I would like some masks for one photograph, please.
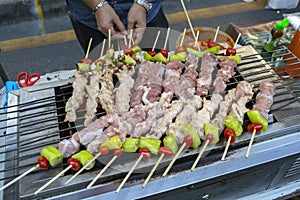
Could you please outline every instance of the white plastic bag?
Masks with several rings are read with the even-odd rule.
[[[289,9],[296,8],[298,6],[299,0],[268,0],[268,2],[266,8],[279,9]]]

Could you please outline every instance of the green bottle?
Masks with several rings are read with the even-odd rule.
[[[278,45],[283,34],[283,29],[289,25],[289,20],[286,18],[281,21],[276,23],[276,25],[271,31],[270,36],[269,36],[267,41],[264,45],[264,50],[268,51],[269,52],[274,50]]]

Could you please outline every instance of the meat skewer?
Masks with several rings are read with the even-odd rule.
[[[89,42],[88,49],[86,53],[85,58],[81,60],[77,67],[79,68],[75,73],[75,80],[72,85],[73,89],[73,93],[72,95],[67,102],[65,108],[66,113],[65,120],[66,121],[73,122],[77,119],[76,112],[77,110],[83,102],[85,94],[86,94],[85,88],[88,81],[88,73],[85,72],[88,72],[92,63],[92,62],[88,57],[90,47],[92,42],[92,37]]]
[[[110,165],[111,165],[118,156],[115,155],[112,159],[112,161],[110,161],[108,166],[103,170],[99,173],[101,174],[96,177],[100,177],[108,167]],[[72,180],[79,174],[83,171],[85,167],[84,167],[76,173],[67,183],[66,181],[66,184],[70,182]],[[132,128],[135,124],[136,127],[140,122],[135,120],[136,121],[135,123],[131,123],[132,127],[131,125]],[[99,150],[101,151],[93,158],[95,159],[99,157],[103,151]],[[165,101],[163,100],[165,99],[163,95],[162,96],[161,101]],[[154,107],[161,104],[158,103],[153,106]],[[132,122],[133,120],[128,118],[127,120]],[[163,107],[165,103],[164,102],[160,102],[162,103],[162,105]],[[127,133],[131,132],[133,131],[128,130]],[[151,110],[148,110],[148,114],[150,111]],[[93,183],[91,183],[90,188],[92,184],[93,186]],[[120,142],[117,142],[121,144],[121,140]],[[125,123],[125,119],[124,122],[122,123]],[[133,134],[130,135],[133,136]],[[102,143],[101,147],[103,145]],[[140,118],[143,119],[145,118]],[[94,181],[95,182],[97,179]],[[145,122],[144,120],[143,122]],[[119,146],[118,148],[120,148]],[[126,137],[126,134],[125,135]]]
[[[231,89],[225,97],[225,101],[221,102],[222,98],[217,99],[213,97],[218,94],[216,93],[212,94],[213,109],[208,109],[208,113],[210,113],[210,117],[204,118],[205,120],[201,119],[200,117],[204,115],[204,113],[198,115],[200,120],[197,120],[202,122],[199,125],[200,135],[203,128],[207,127],[205,140],[206,139],[205,143],[203,147],[199,153],[191,169],[193,171],[203,154],[205,149],[209,143],[210,143],[214,144],[218,142],[219,135],[219,131],[223,130],[224,126],[223,124],[223,120],[226,114],[228,113],[230,105],[237,99],[238,99],[238,101],[243,98],[249,100],[251,99],[253,94],[252,92],[252,88],[250,84],[244,81],[243,81],[238,84],[236,89]],[[216,115],[215,119],[211,120],[210,119],[213,115],[214,111],[218,108],[218,105],[220,105],[220,109],[218,114]],[[207,139],[207,134],[210,134],[214,137],[212,138],[209,136]],[[215,134],[210,133],[207,131],[215,132]],[[203,109],[199,112],[205,111],[205,109]],[[246,100],[242,102],[246,104]],[[204,104],[204,108],[206,106],[205,102]],[[214,131],[217,130],[218,128],[218,131]],[[239,106],[242,107],[242,105]]]
[[[253,94],[252,89],[252,85],[251,85],[245,81],[240,81],[236,88],[236,98],[235,102],[232,103],[230,108],[231,108],[230,114],[227,115],[224,119],[223,124],[227,127],[224,131],[224,136],[226,140],[227,138],[227,143],[223,154],[221,160],[224,160],[228,150],[230,144],[235,142],[236,138],[237,137],[238,137],[242,134],[243,130],[242,126],[244,117],[244,115],[249,109],[246,108],[246,103],[252,99]]]
[[[254,105],[252,110],[247,112],[247,114],[249,118],[252,123],[258,123],[262,125],[262,131],[266,131],[268,126],[268,122],[267,120],[268,116],[268,112],[269,112],[274,100],[273,100],[275,92],[275,87],[273,83],[269,82],[265,81],[267,82],[262,82],[259,87],[260,91],[256,97],[256,102]],[[253,130],[249,145],[245,156],[246,158],[249,156],[256,132],[259,131],[260,127],[258,126],[253,126],[252,128]]]
[[[113,101],[114,103],[113,96],[113,88],[114,90],[113,77],[112,77],[114,70],[114,66],[113,62],[114,56],[114,50],[111,45],[111,31],[109,28],[108,46],[105,57],[104,58],[106,65],[103,71],[103,75],[100,79],[101,88],[98,94],[98,98],[102,107],[106,112],[106,114],[113,114],[114,112],[114,106]]]
[[[211,60],[211,58],[208,53],[207,55],[202,58],[202,64],[201,69],[202,67],[201,73],[204,74],[205,72],[208,73],[212,73],[213,69],[216,65],[217,64],[213,64],[213,65],[208,62],[208,60]],[[181,154],[185,147],[187,143],[185,141],[182,146],[177,153],[174,157],[165,171],[163,175],[164,176],[166,176],[168,172],[171,168],[172,166],[175,162],[178,156]],[[196,118],[198,119],[195,115],[196,112],[197,114],[196,110],[186,113],[190,116],[186,117],[185,118],[184,116],[185,120],[191,120],[191,123],[197,125],[197,123],[195,123]],[[203,108],[200,110],[202,110],[206,113],[211,113],[211,117],[214,112],[214,110],[218,108],[218,106],[209,106],[211,108],[207,108],[208,102],[210,101],[207,101],[206,106],[204,102],[204,104]],[[222,100],[222,96],[218,95],[219,94],[214,94],[212,98],[215,99],[216,105],[218,105],[221,100]],[[182,121],[182,119],[177,117],[176,121]],[[182,139],[181,138],[181,142],[179,141],[178,143],[182,143]],[[203,117],[199,115],[200,119]],[[196,130],[199,130],[199,128],[196,128]],[[185,122],[189,123],[188,121]],[[206,112],[209,111],[211,112]],[[181,134],[176,134],[179,135]]]
[[[208,126],[214,113],[218,108],[223,98],[222,96],[216,93],[214,93],[211,98],[211,100],[204,101],[204,105],[202,109],[195,115],[197,116],[192,119],[194,119],[193,123],[196,124],[197,129],[200,136],[201,137],[203,137],[203,130],[207,129],[211,129],[215,132],[215,126],[212,125]],[[198,155],[191,168],[191,171],[193,171],[203,154],[205,150],[209,143],[214,143],[218,142],[218,134],[209,133],[204,131],[206,133],[204,146],[200,150]],[[201,117],[203,113],[208,113],[205,118],[201,118]],[[194,120],[198,121],[200,122],[194,122],[196,121]],[[205,128],[206,126],[210,128]]]

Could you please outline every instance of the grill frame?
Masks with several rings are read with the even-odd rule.
[[[122,194],[119,195],[113,194],[119,180],[111,181],[94,187],[89,190],[79,189],[92,179],[97,171],[80,175],[77,179],[81,181],[84,177],[86,182],[76,181],[68,186],[62,187],[63,183],[69,176],[62,177],[50,186],[39,195],[35,196],[27,191],[29,190],[33,192],[50,178],[62,170],[61,166],[41,173],[34,173],[34,177],[32,180],[33,187],[25,185],[28,181],[21,180],[19,184],[16,184],[11,188],[4,192],[4,197],[10,198],[13,197],[24,199],[29,199],[50,196],[56,193],[53,199],[65,197],[76,197],[80,193],[84,197],[96,195],[98,197],[107,197],[108,194],[119,198]],[[189,177],[192,181],[188,183],[179,181],[182,176],[187,176],[188,172],[186,170],[182,171],[180,163],[174,166],[172,172],[177,172],[163,179],[158,176],[153,183],[150,182],[146,189],[142,190],[146,193],[140,193],[136,191],[141,184],[141,179],[145,178],[146,174],[134,175],[132,179],[134,181],[127,184],[123,194],[131,193],[135,191],[135,198],[140,198],[155,194],[159,192],[165,192],[177,188],[181,188],[197,182],[194,178],[195,174],[199,175],[203,174],[202,167],[207,168],[207,166],[213,167],[215,163],[219,163],[216,158],[220,158],[219,151],[224,148],[224,144],[219,144],[208,149],[204,152],[209,155],[205,157],[206,162],[204,166],[201,161],[195,172],[191,173]],[[295,115],[286,115],[280,110],[273,113],[277,121],[270,125],[267,132],[256,136],[255,140],[257,144],[264,143],[269,140],[273,141],[277,141],[276,137],[280,136],[280,140],[291,135],[297,138],[300,132],[300,128],[297,122],[300,117],[300,112]],[[32,96],[34,92],[39,92],[69,84],[72,82],[72,79],[64,81],[51,83],[51,86],[47,85],[40,85],[27,88],[10,93],[10,105],[19,105],[25,102],[20,102],[20,97],[26,95]],[[274,160],[275,158],[260,163],[256,160],[249,162],[252,158],[247,161],[240,157],[240,153],[245,148],[241,147],[246,144],[250,138],[250,134],[245,134],[240,138],[238,143],[232,146],[229,152],[229,159],[232,161],[248,163],[251,166],[260,165]],[[257,87],[262,80],[276,80],[279,84],[283,84],[281,80],[269,65],[265,65],[268,79],[255,80],[251,82]],[[238,69],[245,80],[257,79],[259,77],[254,75],[248,76],[247,70],[243,72],[243,64]],[[197,151],[191,151],[184,154],[180,159],[185,161],[195,157]],[[287,108],[295,105],[299,107],[299,100],[288,91],[286,94],[294,100]],[[256,51],[250,46],[240,48],[242,51],[246,51],[251,54]],[[159,188],[150,186],[155,183],[159,185],[166,182],[168,183],[168,188]],[[255,150],[250,154],[264,156],[266,150],[262,148],[262,151],[255,152]],[[103,178],[109,180],[111,176],[115,176],[114,172],[109,172]],[[203,180],[198,180],[200,182],[218,177],[217,172],[215,175]],[[157,159],[155,158],[147,164],[152,167]],[[9,162],[11,166],[19,165],[18,161]],[[228,171],[219,174],[221,177],[232,173]],[[9,113],[19,107],[12,107],[7,109]],[[105,194],[100,194],[96,191],[101,190],[105,190]],[[290,142],[291,151],[293,149],[294,142]],[[175,178],[177,180],[175,187],[172,183]],[[13,173],[18,174],[20,169],[16,169]],[[19,124],[18,119],[10,120]],[[300,151],[296,151],[288,156],[297,154]],[[279,154],[277,159],[281,159],[283,154]],[[166,164],[171,159],[165,159]],[[17,129],[20,127],[13,127],[10,129]],[[260,57],[258,54],[254,61]],[[15,130],[7,130],[7,132],[12,132]],[[28,175],[30,180],[33,175]],[[56,195],[65,192],[67,194]],[[252,65],[256,65],[255,61]],[[19,130],[14,131],[19,133]],[[264,64],[266,62],[260,61]],[[15,112],[14,115],[19,113]],[[44,181],[39,181],[41,179]]]

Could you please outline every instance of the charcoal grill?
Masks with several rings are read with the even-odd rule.
[[[260,55],[250,46],[244,46],[238,50],[243,59],[237,70],[237,74],[232,78],[226,90],[235,87],[239,81],[245,80],[251,83],[256,92],[261,81],[270,80],[276,85],[276,92],[273,105],[269,117],[270,125],[268,131],[262,134],[257,134],[249,158],[244,158],[251,135],[250,133],[243,134],[230,148],[225,161],[220,161],[225,145],[224,141],[208,148],[193,173],[189,170],[198,153],[196,150],[187,151],[178,159],[167,177],[161,178],[164,168],[171,158],[164,159],[160,167],[156,172],[146,188],[142,189],[142,184],[148,173],[148,171],[155,163],[159,156],[154,156],[150,160],[142,162],[134,173],[119,193],[114,192],[137,157],[139,155],[131,154],[132,159],[120,160],[101,177],[91,189],[84,189],[113,155],[103,156],[91,171],[85,171],[65,187],[64,182],[70,178],[72,172],[66,173],[39,194],[34,196],[33,192],[46,183],[66,166],[66,161],[58,167],[45,170],[38,169],[3,191],[3,199],[135,199],[236,199],[240,198],[255,199],[265,199],[283,198],[299,192],[300,186],[300,103],[299,76],[290,77],[284,69],[285,62],[284,55],[291,54],[284,46],[271,54]],[[1,181],[6,183],[23,172],[35,165],[39,152],[43,147],[56,144],[63,139],[67,139],[75,132],[83,128],[82,122],[68,123],[64,122],[64,107],[67,100],[72,94],[72,79],[62,81],[43,84],[10,92],[7,113],[2,110],[1,115],[1,162]],[[104,114],[100,109],[97,116]],[[295,56],[288,59],[297,59]],[[80,112],[84,113],[84,107]],[[249,105],[253,105],[253,100]]]

